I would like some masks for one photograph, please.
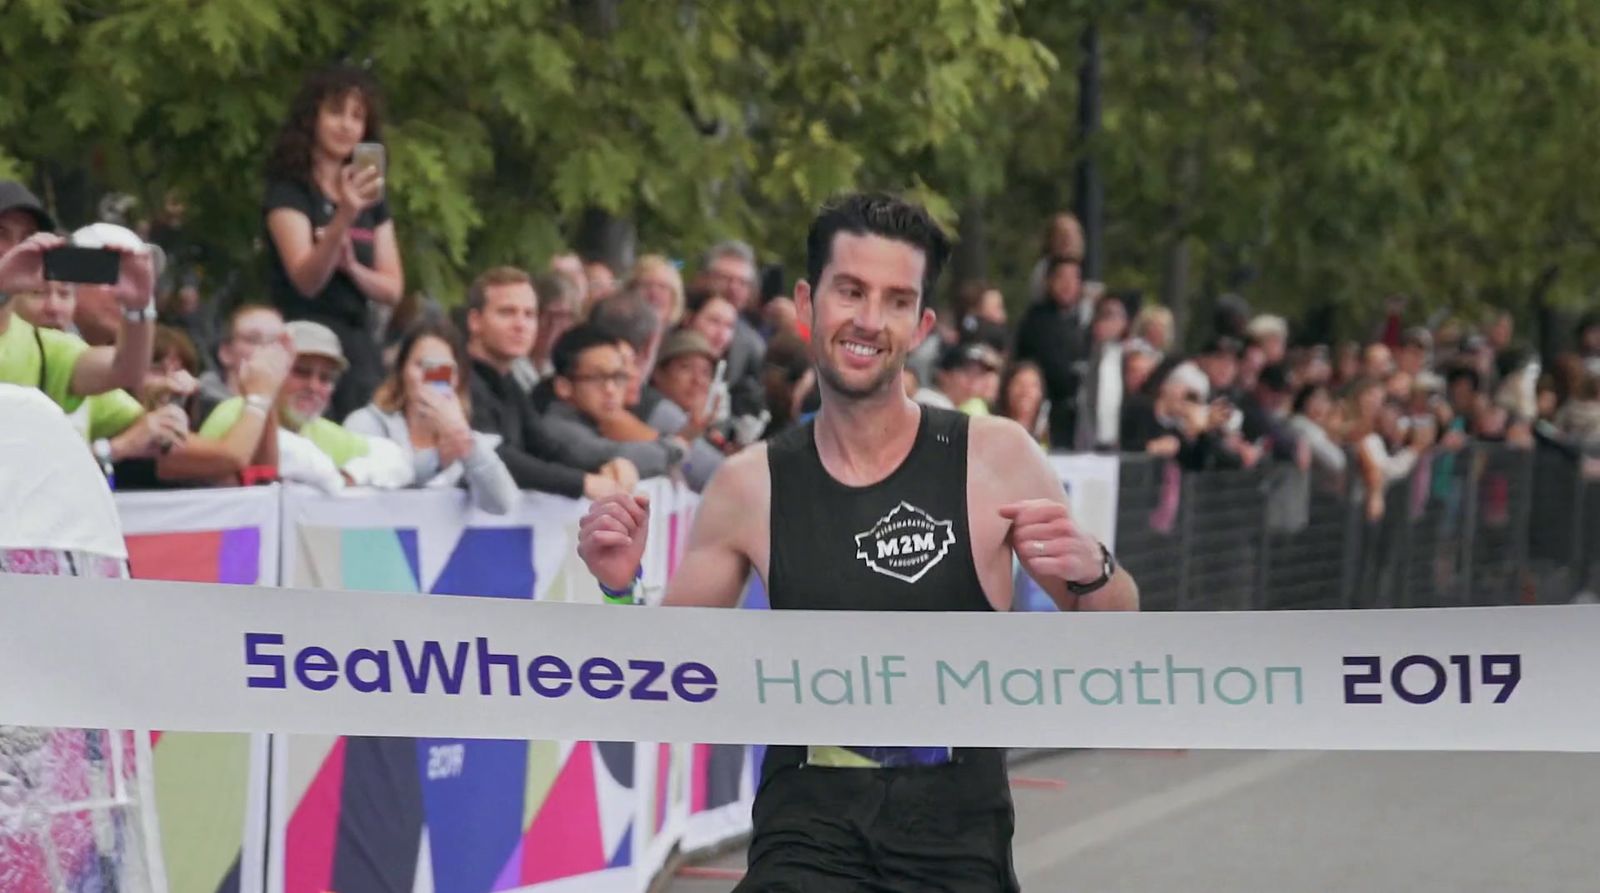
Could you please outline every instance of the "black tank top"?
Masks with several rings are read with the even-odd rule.
[[[959,412],[922,405],[917,438],[902,464],[881,481],[861,488],[843,484],[827,473],[818,454],[813,421],[770,440],[768,454],[771,489],[768,596],[774,610],[838,610],[984,612],[993,610],[983,590],[972,556],[967,500],[968,416]],[[970,777],[980,788],[1007,787],[999,751],[959,749],[954,754],[959,774]],[[806,762],[806,747],[768,747],[762,777]]]

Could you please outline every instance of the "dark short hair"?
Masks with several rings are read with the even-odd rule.
[[[468,292],[467,306],[469,310],[484,311],[486,304],[486,293],[488,288],[505,285],[522,284],[532,284],[533,280],[530,274],[519,268],[512,266],[498,266],[489,269],[478,276],[471,285]]]
[[[552,347],[551,360],[556,376],[570,379],[576,370],[581,355],[592,348],[608,346],[616,347],[620,340],[615,333],[603,326],[589,322],[574,326],[563,333]]]
[[[697,314],[714,300],[729,301],[726,297],[715,290],[703,288],[691,288],[686,292],[685,301],[686,312],[690,315]]]
[[[1482,387],[1482,377],[1476,369],[1463,365],[1458,365],[1450,368],[1446,374],[1446,381],[1447,387],[1453,387],[1457,381],[1465,380],[1469,382],[1474,391],[1480,391]]]
[[[1211,355],[1224,354],[1237,359],[1243,350],[1243,345],[1240,340],[1230,335],[1218,334],[1208,339],[1197,355],[1202,357]]]
[[[925,259],[921,296],[926,301],[932,294],[950,254],[950,241],[940,226],[922,206],[885,193],[874,192],[843,195],[825,203],[812,223],[807,236],[806,276],[814,288],[818,286],[824,269],[830,261],[835,236],[842,232],[860,236],[875,235],[907,244],[921,251]]]
[[[641,354],[648,349],[651,340],[663,323],[654,307],[641,295],[621,291],[598,302],[591,310],[588,321],[613,333],[614,339],[624,340],[637,352]]]
[[[1058,269],[1064,266],[1081,266],[1081,260],[1076,257],[1064,255],[1054,255],[1049,258],[1045,270],[1044,280],[1048,283]]]
[[[1280,363],[1265,366],[1259,374],[1257,380],[1259,385],[1276,394],[1283,394],[1291,391],[1290,375],[1287,365]]]
[[[1303,415],[1312,398],[1320,392],[1331,396],[1331,392],[1325,384],[1312,383],[1304,385],[1297,391],[1293,399],[1292,412],[1298,415]]]

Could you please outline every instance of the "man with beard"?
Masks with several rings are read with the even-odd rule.
[[[764,578],[772,607],[778,610],[1009,611],[1014,555],[1062,610],[1136,610],[1137,587],[1101,544],[1075,526],[1061,482],[1028,432],[1012,420],[920,406],[908,397],[901,378],[908,352],[935,324],[928,302],[950,250],[947,238],[923,208],[889,196],[857,194],[826,205],[808,231],[806,279],[796,285],[796,309],[812,326],[810,348],[823,398],[815,419],[729,458],[708,486],[694,520],[688,548],[664,596],[667,605],[735,606],[752,568]],[[1002,750],[940,747],[836,746],[768,747],[754,809],[748,874],[737,890],[927,889],[989,891],[1018,889],[1011,857],[1013,814]],[[598,500],[581,522],[579,552],[609,597],[621,599],[631,590],[645,546],[649,505],[644,497],[621,495]],[[887,568],[858,555],[858,537],[876,539],[880,527],[909,513],[950,528],[949,547],[901,554],[914,564]]]

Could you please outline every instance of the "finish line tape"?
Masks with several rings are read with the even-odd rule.
[[[747,743],[1028,747],[1600,751],[1600,687],[1595,680],[1594,642],[1600,641],[1600,606],[1473,608],[1390,611],[1106,614],[977,614],[798,612],[633,608],[198,584],[0,576],[0,723],[160,730]]]

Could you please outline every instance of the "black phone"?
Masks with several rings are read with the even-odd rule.
[[[119,252],[108,249],[63,246],[44,252],[43,259],[44,276],[45,280],[90,284],[114,284],[118,281],[121,257]]]

